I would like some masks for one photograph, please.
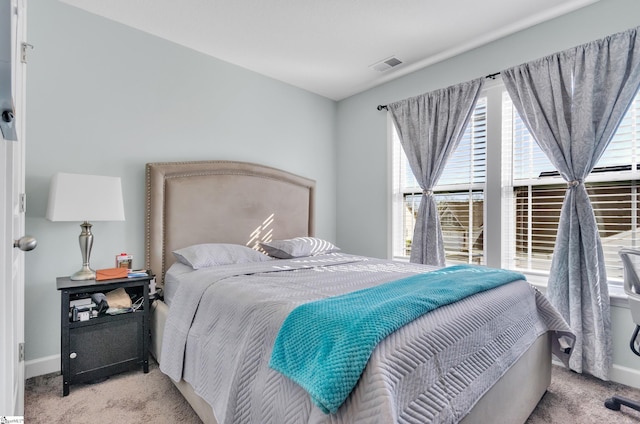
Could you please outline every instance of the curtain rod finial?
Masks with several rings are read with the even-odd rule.
[[[384,109],[384,110],[388,110],[388,109],[387,105],[378,105],[377,108],[378,111],[380,111]]]

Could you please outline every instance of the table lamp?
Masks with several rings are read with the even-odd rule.
[[[124,221],[124,212],[121,179],[117,177],[62,173],[57,173],[52,178],[50,187],[47,212],[46,218],[51,221],[82,221],[80,225],[82,230],[79,237],[79,243],[83,261],[82,268],[71,276],[70,280],[90,280],[95,279],[95,271],[90,268],[89,261],[93,242],[92,225],[88,221]]]

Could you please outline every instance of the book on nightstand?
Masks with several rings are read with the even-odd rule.
[[[96,270],[96,281],[110,280],[111,279],[127,278],[128,274],[128,269],[124,268],[110,268],[106,269],[102,269]]]

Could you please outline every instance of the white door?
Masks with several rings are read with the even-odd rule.
[[[25,180],[24,173],[24,125],[25,65],[21,60],[22,45],[26,42],[26,0],[1,0],[2,15],[2,25],[7,25],[10,14],[11,30],[11,90],[13,94],[14,113],[13,122],[17,140],[13,141],[0,136],[0,235],[0,405],[0,416],[24,416],[24,252],[14,246],[14,241],[22,239],[25,243],[24,232],[25,227],[24,210],[25,206],[24,193]],[[6,115],[1,115],[4,110],[0,112],[0,119],[11,119]],[[7,85],[0,84],[0,88]]]

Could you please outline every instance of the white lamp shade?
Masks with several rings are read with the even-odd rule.
[[[124,213],[121,179],[116,177],[62,173],[56,173],[51,181],[46,219],[53,221],[121,221],[125,220]]]

